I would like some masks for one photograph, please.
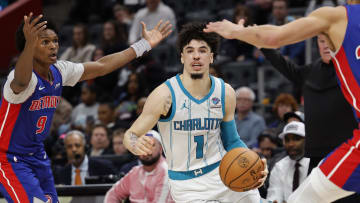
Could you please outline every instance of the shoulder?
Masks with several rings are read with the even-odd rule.
[[[320,17],[329,20],[334,21],[334,20],[336,21],[342,18],[342,17],[346,17],[346,7],[342,6],[332,7],[325,6],[317,9],[310,13],[309,16],[316,17]]]
[[[160,12],[173,13],[173,12],[172,8],[167,5],[163,3],[160,3]]]
[[[170,97],[171,97],[171,91],[167,84],[165,83],[162,84],[157,87],[151,92],[150,96],[154,97],[158,100],[159,99],[164,99]]]
[[[147,12],[147,8],[143,8],[137,11],[139,12],[136,13],[134,18],[137,19],[142,18],[144,15],[145,17],[145,15]]]
[[[237,98],[235,96],[235,91],[232,87],[232,86],[227,83],[224,84],[225,88],[225,95],[226,99],[231,98],[229,99],[233,99]]]
[[[60,70],[63,70],[67,68],[74,68],[79,66],[83,66],[83,64],[79,63],[74,63],[69,61],[63,60],[59,60],[53,65],[56,67]]]

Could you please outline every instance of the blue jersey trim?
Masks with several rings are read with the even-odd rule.
[[[170,179],[175,180],[186,180],[202,176],[210,172],[215,169],[220,165],[220,161],[217,162],[212,164],[205,167],[189,171],[176,171],[168,170],[168,174]]]
[[[176,107],[176,100],[174,91],[168,79],[165,83],[168,87],[170,90],[172,97],[171,113],[169,117],[165,119],[161,119],[160,117],[159,122],[167,122],[173,119],[174,115],[175,115]]]
[[[221,83],[221,100],[222,108],[223,116],[225,116],[225,86],[224,82],[220,77],[219,79]]]
[[[187,91],[183,85],[179,74],[177,74],[176,77],[176,79],[180,87],[186,96],[187,96],[196,103],[199,104],[200,104],[208,99],[212,94],[215,88],[215,84],[214,80],[212,76],[210,76],[211,82],[211,88],[209,92],[205,97],[200,100],[199,100],[195,98]]]

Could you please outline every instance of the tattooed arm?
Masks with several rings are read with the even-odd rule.
[[[171,106],[171,92],[165,84],[162,84],[155,89],[149,96],[146,101],[142,113],[133,124],[126,132],[124,138],[124,144],[127,149],[131,152],[136,155],[146,155],[151,154],[153,144],[153,140],[149,137],[145,135],[148,131],[152,129],[159,119],[161,115],[167,115],[168,112]]]

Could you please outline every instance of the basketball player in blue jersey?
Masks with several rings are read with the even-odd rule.
[[[289,44],[295,43],[320,34],[326,35],[328,43],[332,51],[332,58],[341,88],[345,97],[352,106],[359,122],[360,110],[360,20],[360,0],[348,0],[346,6],[332,7],[323,7],[314,11],[308,16],[294,21],[282,26],[267,25],[250,27],[243,27],[244,22],[242,19],[237,25],[225,20],[219,22],[209,23],[204,31],[207,32],[215,32],[226,38],[233,39],[238,39],[254,45],[258,47],[273,48],[277,48]],[[353,132],[353,137],[341,145],[326,157],[312,172],[304,182],[289,198],[288,203],[314,203],[331,202],[354,193],[360,193],[360,130],[356,128]]]
[[[205,24],[191,23],[184,26],[178,37],[178,48],[181,54],[181,62],[184,66],[183,73],[175,76],[156,88],[149,96],[146,102],[142,113],[125,134],[124,144],[135,155],[151,154],[152,140],[144,134],[157,123],[160,134],[165,155],[168,165],[168,172],[171,194],[175,202],[236,202],[257,203],[261,202],[259,193],[256,188],[263,183],[267,175],[267,169],[262,172],[263,176],[258,185],[252,190],[240,193],[232,191],[222,184],[219,174],[219,163],[225,153],[235,147],[246,147],[237,133],[234,117],[236,99],[233,88],[229,85],[224,83],[222,79],[209,75],[209,66],[216,56],[219,37],[215,34],[204,33]]]
[[[24,16],[24,22],[19,28],[17,35],[17,45],[21,54],[14,70],[9,73],[4,88],[0,111],[0,191],[8,202],[23,203],[43,202],[56,203],[58,200],[50,167],[50,162],[44,150],[43,141],[48,133],[50,128],[52,117],[60,99],[62,86],[73,86],[79,81],[90,79],[107,74],[124,65],[152,48],[171,33],[171,26],[168,22],[164,23],[160,21],[153,30],[148,31],[143,23],[143,39],[137,42],[127,49],[121,52],[106,56],[94,62],[89,62],[82,64],[77,64],[65,61],[57,61],[58,43],[58,37],[53,27],[42,19],[41,15],[35,18],[31,14]]]

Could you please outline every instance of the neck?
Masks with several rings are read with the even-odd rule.
[[[160,162],[161,158],[161,156],[158,161],[153,164],[148,166],[144,165],[143,164],[143,168],[146,172],[150,172],[154,170],[159,162]]]
[[[186,89],[191,95],[197,99],[201,99],[202,98],[209,93],[211,86],[211,80],[209,76],[209,74],[204,74],[202,79],[192,79],[190,75],[186,73],[185,73],[181,75],[180,78],[183,84]]]
[[[238,118],[239,120],[243,120],[248,114],[250,111],[244,111],[242,112],[238,112]]]
[[[52,64],[46,64],[38,62],[36,59],[34,59],[33,66],[34,71],[38,73],[41,77],[49,81],[50,81],[50,76],[49,78],[50,70],[50,65]]]

